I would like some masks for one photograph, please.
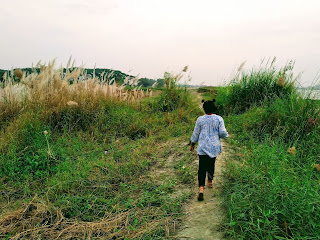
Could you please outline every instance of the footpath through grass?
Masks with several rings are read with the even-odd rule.
[[[244,73],[233,81],[225,89],[219,89],[217,99],[221,112],[228,114],[225,118],[226,126],[232,136],[229,141],[234,147],[237,154],[237,159],[230,159],[227,170],[228,183],[225,188],[225,208],[228,214],[228,218],[225,225],[228,235],[234,239],[319,239],[320,233],[320,175],[319,160],[320,132],[319,120],[320,105],[318,101],[303,98],[297,93],[291,71],[293,67],[289,65],[279,70],[272,66]]]

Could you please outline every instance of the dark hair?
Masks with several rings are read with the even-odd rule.
[[[210,113],[214,113],[218,110],[217,109],[215,105],[215,99],[211,100],[213,101],[208,101],[202,100],[203,106],[203,108],[206,114]]]

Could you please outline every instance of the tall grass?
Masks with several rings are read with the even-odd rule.
[[[226,124],[234,138],[230,140],[237,148],[238,157],[229,163],[228,172],[229,182],[225,189],[225,201],[228,214],[227,231],[234,239],[318,239],[320,235],[319,198],[320,187],[319,183],[320,173],[315,167],[319,162],[320,127],[319,122],[320,105],[319,101],[302,98],[298,93],[291,80],[294,76],[285,74],[293,69],[287,66],[278,71],[271,68],[256,70],[243,74],[240,81],[233,82],[218,95],[223,111],[229,110],[237,115],[230,114],[226,119]]]
[[[223,105],[225,113],[241,113],[253,106],[260,106],[267,102],[270,102],[278,98],[285,98],[290,96],[296,90],[294,86],[296,79],[293,75],[292,70],[294,66],[294,63],[290,61],[285,67],[278,69],[274,64],[277,59],[273,59],[273,61],[265,63],[262,62],[259,68],[248,71],[242,70],[243,64],[238,70],[238,74],[233,78],[224,92],[220,92],[220,96],[217,102],[218,105]]]
[[[239,158],[240,162],[235,162],[230,166],[229,171],[230,184],[227,187],[226,193],[228,197],[225,204],[228,208],[228,221],[227,225],[229,234],[236,239],[318,239],[319,235],[320,210],[319,205],[320,190],[319,183],[320,178],[319,172],[313,169],[318,157],[312,154],[306,149],[302,149],[303,145],[296,145],[297,154],[293,155],[288,152],[288,145],[280,141],[268,140],[258,144],[253,144],[249,146],[249,151],[239,150],[245,156]],[[308,154],[304,154],[307,150]]]
[[[93,73],[93,77],[86,76],[83,68],[70,68],[68,63],[65,74],[62,68],[54,69],[55,62],[53,61],[46,66],[39,64],[40,70],[40,74],[36,71],[28,75],[17,69],[11,74],[6,74],[4,81],[0,89],[1,92],[0,97],[0,121],[1,125],[25,111],[29,109],[38,109],[43,108],[58,113],[67,108],[94,109],[102,103],[100,102],[113,100],[118,101],[123,101],[130,103],[143,97],[151,92],[146,93],[136,88],[130,91],[124,88],[126,84],[137,84],[137,79],[125,79],[125,84],[120,86],[112,79],[112,75],[105,74],[102,79],[97,78]],[[20,81],[16,81],[17,76]]]
[[[178,108],[188,106],[191,102],[186,87],[182,88],[183,87],[178,86],[178,82],[182,79],[184,75],[188,70],[188,66],[186,66],[180,73],[176,74],[171,73],[167,72],[164,75],[165,86],[159,97],[158,102],[155,106],[158,110],[159,109],[164,112],[172,111],[178,109]],[[189,82],[190,80],[190,76],[188,80]]]
[[[82,82],[82,69],[73,69],[64,74],[52,64],[42,67],[40,73],[34,73],[30,75],[22,74],[20,81],[15,81],[15,72],[7,76],[1,92],[0,168],[0,194],[5,197],[0,198],[0,238],[29,239],[160,239],[170,236],[182,213],[182,202],[188,198],[187,194],[175,194],[176,183],[185,184],[191,168],[181,168],[186,159],[192,159],[181,143],[185,137],[189,137],[192,128],[191,124],[200,112],[193,105],[186,102],[166,113],[159,106],[159,98],[142,98],[150,95],[137,89],[129,90],[116,84],[110,79],[102,79],[92,78]],[[154,170],[172,154],[177,154],[178,169],[164,179],[154,178]],[[171,138],[175,139],[170,143]]]

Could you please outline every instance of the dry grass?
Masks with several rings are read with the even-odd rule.
[[[284,77],[280,76],[276,83],[278,86],[284,86],[285,85],[285,81]]]
[[[165,86],[168,90],[175,88],[177,83],[184,77],[184,73],[186,73],[187,72],[189,67],[187,66],[185,66],[182,70],[182,71],[177,74],[174,74],[167,72],[164,74]],[[187,78],[188,83],[191,79],[190,74]]]
[[[0,221],[0,237],[10,236],[10,239],[81,239],[123,239],[124,236],[129,239],[141,239],[144,235],[157,230],[164,226],[168,236],[174,227],[173,223],[169,217],[166,218],[156,217],[145,224],[135,227],[132,226],[132,219],[139,219],[150,216],[157,216],[157,213],[155,209],[148,209],[135,212],[131,210],[124,212],[118,213],[95,222],[73,221],[65,218],[59,210],[55,210],[43,202],[42,202],[35,196],[32,201],[28,203],[25,207],[3,215]]]
[[[5,74],[5,79],[4,83],[0,89],[0,121],[4,121],[12,118],[27,109],[44,107],[53,111],[58,112],[72,103],[72,107],[78,107],[88,109],[98,106],[102,101],[111,100],[125,101],[131,103],[142,98],[146,95],[150,95],[150,92],[145,93],[137,88],[129,91],[124,88],[126,84],[137,85],[137,79],[125,79],[125,84],[120,85],[115,82],[111,74],[102,75],[102,79],[98,79],[94,73],[92,77],[86,75],[83,68],[67,68],[65,73],[62,68],[58,69],[54,69],[54,61],[45,66],[39,64],[35,67],[40,68],[40,74],[35,71],[31,74],[27,75],[18,68],[10,74]],[[19,82],[14,80],[19,78]]]

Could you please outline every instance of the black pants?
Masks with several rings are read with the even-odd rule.
[[[209,180],[213,180],[214,176],[215,164],[216,157],[212,158],[206,155],[199,155],[199,161],[198,178],[199,186],[205,186],[206,173],[207,175],[208,173],[208,178]]]

